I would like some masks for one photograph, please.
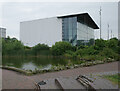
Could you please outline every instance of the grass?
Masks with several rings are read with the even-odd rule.
[[[102,76],[105,78],[109,80],[114,84],[118,84],[118,85],[120,89],[120,74],[117,74],[113,75],[108,75]]]

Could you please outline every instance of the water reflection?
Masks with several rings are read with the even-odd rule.
[[[59,65],[57,64],[64,65],[65,65],[69,62],[65,59],[61,58],[55,58],[41,57],[18,57],[20,58],[16,57],[3,57],[2,61],[2,65],[6,66],[10,66],[23,69],[28,70],[32,70],[39,69],[43,70],[44,69],[49,69],[53,66],[51,65]]]

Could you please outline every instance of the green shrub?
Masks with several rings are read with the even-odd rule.
[[[22,41],[19,41],[15,38],[11,38],[9,37],[5,39],[2,39],[2,55],[24,55],[24,45],[20,42]]]
[[[56,42],[55,45],[52,46],[51,49],[52,54],[56,56],[62,55],[68,50],[74,50],[71,48],[73,48],[71,44],[67,42],[63,42],[65,41],[61,42]]]
[[[99,53],[99,51],[97,50],[95,50],[94,46],[91,46],[89,47],[77,50],[76,53],[76,55],[84,56],[85,55],[95,55]]]
[[[99,51],[97,50],[95,50],[94,46],[90,46],[90,47],[86,49],[86,54],[91,55],[95,55],[99,53]]]
[[[36,45],[32,48],[32,52],[36,55],[41,54],[43,53],[40,53],[46,50],[49,50],[49,46],[44,44],[40,44],[40,43]]]
[[[87,61],[95,61],[96,60],[96,56],[94,55],[88,55],[84,56],[81,58]]]
[[[78,49],[84,49],[86,47],[84,45],[80,45],[79,47],[78,45]]]
[[[96,41],[95,39],[95,45],[97,48],[97,50],[103,50],[104,47],[106,47],[106,40],[101,39],[97,39]]]
[[[80,49],[76,51],[75,54],[81,56],[81,57],[87,54],[85,53],[84,49]]]
[[[114,59],[118,59],[119,57],[120,56],[111,49],[109,48],[104,48],[103,51],[100,52],[99,55],[102,56]]]
[[[118,39],[114,38],[113,38],[107,41],[107,47],[115,51],[116,53],[118,50],[118,43],[119,43]]]

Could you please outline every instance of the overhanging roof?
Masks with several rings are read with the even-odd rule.
[[[77,21],[87,25],[88,26],[94,29],[99,29],[99,28],[95,22],[93,20],[88,13],[82,13],[80,14],[72,14],[70,15],[58,16],[58,18],[62,18],[71,17],[77,16]]]

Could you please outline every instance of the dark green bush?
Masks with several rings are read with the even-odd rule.
[[[24,55],[24,45],[19,41],[15,38],[11,38],[9,37],[5,39],[2,39],[2,55]]]
[[[120,56],[111,49],[107,47],[103,49],[104,50],[100,52],[99,55],[102,56],[114,59],[118,59],[119,57]]]
[[[118,43],[119,43],[118,39],[114,38],[113,38],[107,41],[107,47],[115,51],[116,52],[118,52],[118,47],[119,49]]]
[[[97,39],[96,41],[95,39],[95,45],[97,49],[98,50],[103,50],[104,47],[106,47],[106,40],[101,39]]]
[[[63,42],[65,41],[61,42],[56,42],[55,45],[52,46],[51,49],[52,54],[56,56],[62,55],[68,50],[73,50],[73,49],[72,45],[68,42]]]
[[[67,50],[64,55],[64,56],[68,57],[72,57],[75,58],[77,56],[76,53],[70,50]]]
[[[44,44],[40,44],[40,43],[36,45],[32,48],[32,52],[36,55],[38,55],[42,53],[45,54],[43,53],[45,50],[49,50],[49,46]]]

